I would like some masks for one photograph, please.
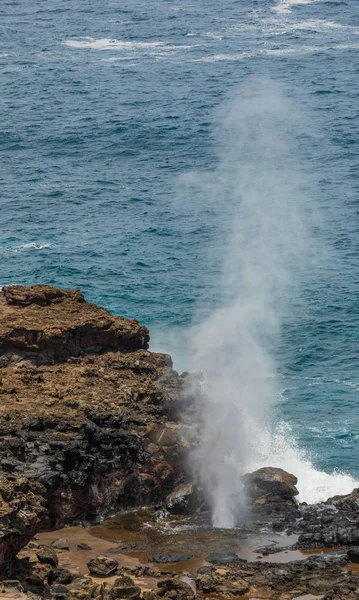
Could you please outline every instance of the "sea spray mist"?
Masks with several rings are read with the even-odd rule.
[[[205,373],[200,403],[201,421],[200,445],[193,455],[194,471],[207,492],[213,510],[213,525],[221,527],[234,527],[240,508],[241,473],[265,465],[298,471],[313,469],[308,459],[300,452],[285,425],[272,422],[272,408],[278,399],[277,364],[276,356],[282,327],[291,311],[292,305],[301,301],[301,285],[315,264],[314,258],[319,243],[312,231],[319,226],[318,215],[310,194],[310,179],[300,149],[310,142],[310,133],[305,121],[279,86],[267,80],[250,79],[221,110],[217,135],[218,156],[216,168],[211,173],[191,174],[191,184],[213,208],[223,233],[220,245],[225,251],[220,284],[216,283],[220,306],[190,331],[191,370]]]

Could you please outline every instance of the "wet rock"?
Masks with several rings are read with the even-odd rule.
[[[141,595],[141,588],[135,585],[135,583],[131,577],[125,575],[115,580],[115,581],[108,595],[110,600],[121,599],[139,600]]]
[[[296,477],[279,468],[265,467],[253,472],[242,476],[242,480],[245,486],[243,492],[246,497],[254,504],[279,503],[288,503],[295,504],[294,498],[299,493],[296,487],[297,481]]]
[[[171,513],[178,514],[182,514],[191,513],[200,507],[200,497],[198,489],[193,482],[179,484],[166,498],[166,507]]]
[[[172,563],[185,562],[193,558],[193,554],[189,554],[181,552],[173,552],[167,555],[157,552],[152,555],[151,561],[157,563]]]
[[[97,557],[90,559],[87,563],[88,568],[90,573],[93,575],[105,577],[110,575],[114,573],[119,565],[118,561],[112,558],[102,555],[97,556]]]
[[[161,597],[171,598],[174,600],[195,600],[195,594],[191,586],[177,578],[169,578],[164,580],[163,580],[158,583],[158,595]]]
[[[56,553],[54,549],[49,547],[42,547],[37,550],[36,555],[40,563],[56,567],[58,566],[58,558]]]
[[[87,544],[85,543],[78,543],[77,545],[77,549],[80,550],[81,550],[85,551],[93,549]]]
[[[53,542],[52,542],[51,546],[56,549],[65,550],[69,551],[70,549],[69,543],[67,539],[63,538],[59,538],[61,539],[56,540]]]
[[[347,553],[349,562],[355,563],[358,564],[359,562],[359,546],[351,546],[353,547],[349,547]]]
[[[212,564],[219,565],[223,565],[238,562],[240,562],[240,560],[238,556],[234,553],[230,552],[214,552],[206,557],[206,561]],[[241,562],[246,562],[247,561],[243,561]]]
[[[169,512],[166,508],[162,507],[156,509],[154,515],[152,516],[152,520],[155,522],[159,522],[165,520],[169,517],[170,513]]]

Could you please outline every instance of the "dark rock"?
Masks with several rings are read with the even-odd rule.
[[[50,587],[51,592],[51,596],[56,600],[64,600],[67,598],[69,591],[67,587],[63,585],[54,585]]]
[[[141,587],[136,586],[132,578],[128,576],[124,575],[117,579],[115,581],[108,595],[110,600],[121,599],[139,600],[141,595]]]
[[[159,522],[165,520],[169,517],[170,513],[163,507],[156,509],[154,515],[152,516],[152,520],[155,522]]]
[[[158,583],[158,595],[161,597],[165,596],[171,598],[175,600],[195,600],[195,594],[191,586],[177,578],[170,578],[163,580]]]
[[[42,547],[37,550],[36,555],[40,563],[49,565],[55,567],[59,566],[58,565],[58,558],[56,553],[54,549],[49,547]]]
[[[211,573],[212,571],[212,567],[208,566],[203,566],[199,568],[196,573],[199,575],[207,575]]]
[[[84,550],[84,551],[93,549],[87,544],[85,543],[78,543],[77,545],[77,549],[80,550]]]
[[[206,561],[212,564],[221,565],[223,565],[238,562],[242,562],[236,554],[231,552],[214,552],[206,557]]]
[[[67,585],[71,583],[73,580],[73,576],[69,570],[64,568],[58,568],[52,570],[52,580],[59,584]]]
[[[157,563],[172,563],[185,562],[193,558],[193,554],[189,554],[180,552],[173,552],[167,555],[157,552],[153,554],[151,561]]]
[[[59,538],[61,539],[56,540],[53,542],[52,542],[51,546],[56,549],[66,550],[69,551],[70,549],[69,543],[67,539],[63,538]]]
[[[358,564],[359,562],[359,547],[357,546],[353,546],[348,548],[347,553],[349,562],[355,563]]]
[[[105,577],[110,575],[115,572],[119,564],[117,560],[108,557],[103,555],[100,555],[88,561],[87,564],[90,573],[93,575]]]
[[[192,482],[179,484],[166,498],[166,507],[171,513],[178,514],[184,514],[194,512],[200,505],[198,488]]]
[[[254,472],[242,476],[242,480],[245,485],[243,493],[253,504],[280,503],[295,503],[294,498],[299,493],[296,487],[297,481],[296,477],[279,468],[265,467]]]

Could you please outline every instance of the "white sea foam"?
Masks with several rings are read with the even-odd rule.
[[[25,244],[13,247],[13,251],[16,252],[20,252],[26,250],[40,250],[52,247],[52,244],[50,243],[45,242],[41,243],[35,242],[31,242]]]
[[[183,49],[185,50],[194,47],[190,45],[173,45],[158,41],[149,42],[133,41],[128,41],[106,38],[95,39],[90,37],[80,39],[72,39],[63,41],[62,44],[71,48],[82,49],[87,49],[103,51],[143,51],[141,50],[169,52],[179,49]]]
[[[232,61],[241,61],[250,58],[254,58],[262,56],[271,56],[275,57],[284,56],[290,56],[329,52],[330,51],[350,50],[359,49],[359,43],[352,42],[354,43],[340,44],[336,44],[320,46],[300,46],[292,48],[280,48],[257,50],[258,51],[229,54],[220,54],[202,57],[198,59],[192,59],[196,62],[209,62]]]
[[[318,1],[319,0],[278,0],[278,1],[274,7],[273,6],[273,11],[274,11],[280,14],[287,14],[292,12],[292,9],[296,7],[296,6],[305,5],[311,4]]]
[[[298,447],[288,424],[281,423],[274,433],[261,429],[255,456],[248,459],[246,466],[248,471],[269,465],[282,468],[291,473],[295,474],[298,479],[297,487],[299,492],[298,500],[312,504],[326,500],[330,497],[337,495],[350,493],[359,483],[355,478],[348,474],[337,471],[329,473],[315,469],[309,455]]]

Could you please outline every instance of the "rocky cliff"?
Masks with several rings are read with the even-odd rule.
[[[170,356],[148,352],[149,331],[136,321],[110,315],[107,311],[87,302],[79,291],[67,291],[44,285],[30,287],[12,286],[3,288],[0,298],[0,448],[1,471],[5,475],[25,476],[31,481],[37,481],[45,486],[51,520],[56,525],[77,521],[91,521],[124,508],[159,502],[181,480],[186,451],[177,417],[183,380],[172,368]]]

